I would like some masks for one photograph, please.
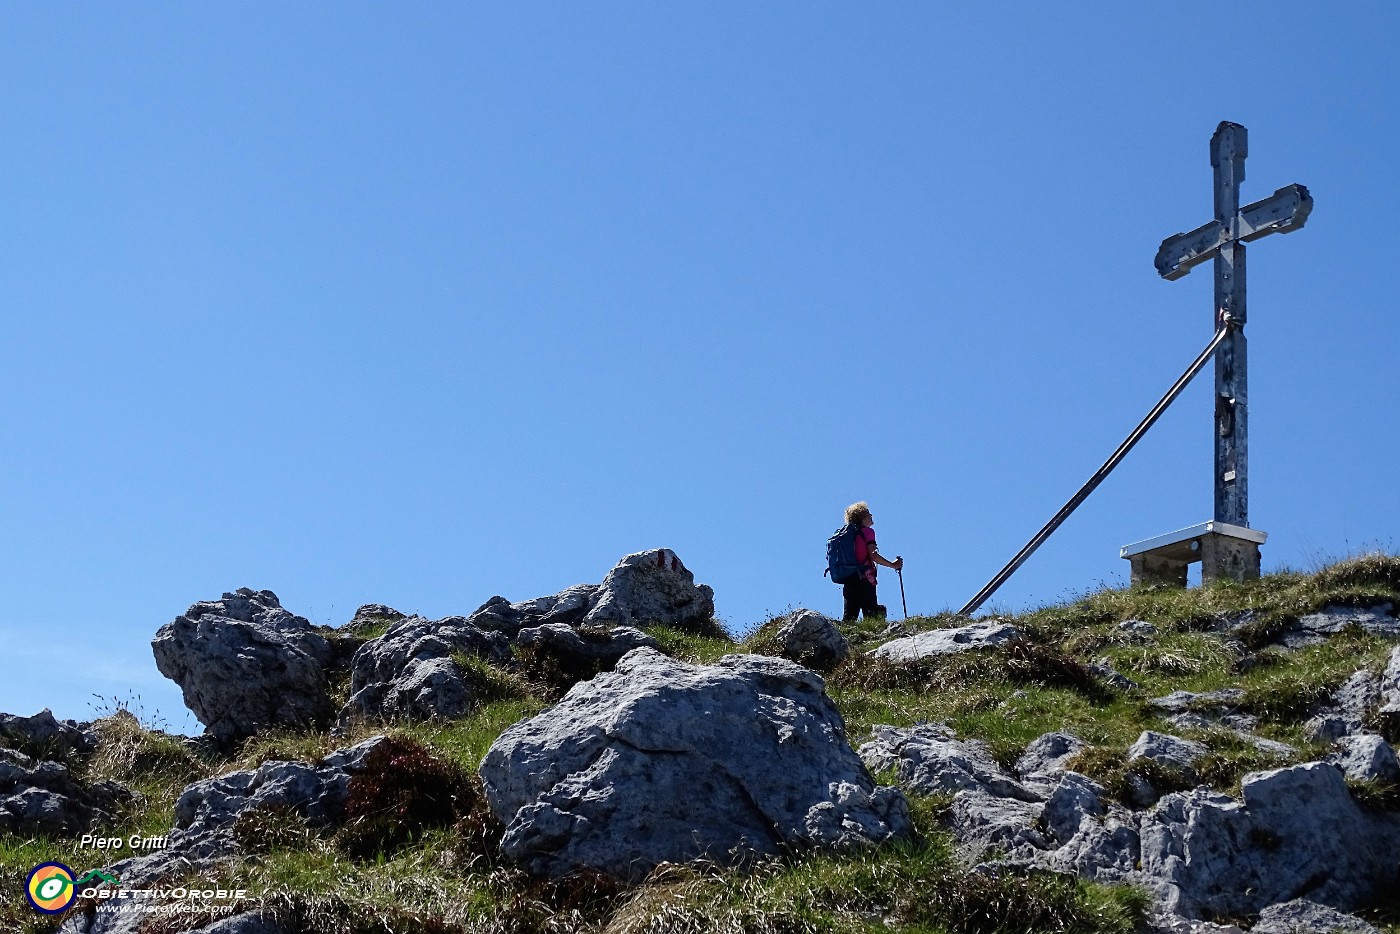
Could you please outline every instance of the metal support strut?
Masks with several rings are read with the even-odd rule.
[[[957,613],[961,616],[967,616],[976,611],[1034,552],[1074,511],[1113,470],[1204,366],[1222,343],[1238,326],[1230,317],[1224,317],[1218,330],[1208,345],[1108,459],[1080,489],[1030,541]]]

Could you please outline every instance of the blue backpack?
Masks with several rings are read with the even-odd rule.
[[[857,562],[855,544],[861,530],[860,526],[852,524],[841,528],[827,540],[827,556],[828,566],[824,574],[829,575],[833,583],[844,584],[862,571],[862,565]]]

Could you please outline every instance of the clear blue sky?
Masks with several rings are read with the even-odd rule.
[[[134,694],[178,728],[198,729],[150,658],[150,636],[193,602],[242,586],[275,590],[292,611],[337,625],[368,601],[434,617],[469,612],[495,593],[519,601],[601,578],[622,554],[666,545],[715,590],[719,615],[738,632],[791,605],[839,612],[840,592],[822,577],[824,541],[851,500],[869,500],[885,552],[903,554],[910,612],[956,608],[972,595],[1095,469],[1211,336],[1210,266],[1172,283],[1151,264],[1160,239],[1210,220],[1209,135],[1223,118],[1249,127],[1246,202],[1298,181],[1317,199],[1307,229],[1250,246],[1251,524],[1270,533],[1265,570],[1394,544],[1400,525],[1396,293],[1400,8],[1391,3],[973,4],[700,3],[340,4],[6,4],[0,7],[0,302],[6,380],[0,412],[0,711],[91,717],[90,697]],[[1127,578],[1118,546],[1210,518],[1210,376],[1193,386],[1101,489],[1001,591],[991,608],[1023,609]],[[896,579],[886,572],[881,596],[898,607]]]

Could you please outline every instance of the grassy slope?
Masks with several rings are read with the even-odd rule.
[[[259,903],[295,915],[309,932],[569,931],[622,932],[1126,932],[1134,930],[1146,902],[1140,893],[1049,876],[991,879],[960,869],[938,819],[945,800],[917,798],[912,801],[921,840],[871,853],[836,856],[796,856],[742,873],[695,867],[663,868],[644,886],[622,891],[598,878],[544,884],[495,861],[481,842],[479,816],[464,811],[455,827],[426,829],[407,845],[359,859],[349,855],[345,837],[320,835],[287,818],[254,838],[257,857],[204,880],[248,889]],[[1029,648],[972,653],[923,666],[880,666],[858,656],[827,680],[857,745],[875,723],[948,722],[960,736],[984,739],[1007,762],[1042,732],[1069,730],[1094,745],[1076,764],[1114,789],[1122,783],[1122,753],[1144,728],[1167,729],[1145,700],[1177,690],[1244,689],[1242,709],[1261,717],[1260,734],[1298,746],[1300,762],[1323,754],[1300,731],[1309,706],[1360,667],[1382,668],[1392,645],[1362,632],[1345,632],[1321,646],[1290,653],[1264,647],[1269,634],[1291,617],[1330,605],[1400,604],[1400,558],[1367,555],[1309,575],[1284,573],[1245,585],[1105,591],[1011,619],[1031,636]],[[275,758],[313,759],[358,737],[276,734],[254,738],[232,760],[201,760],[167,737],[144,730],[127,714],[103,721],[103,743],[85,777],[123,780],[141,791],[146,801],[106,834],[161,834],[170,826],[174,800],[186,782]],[[515,678],[480,670],[480,689],[493,700],[468,720],[395,729],[393,734],[422,743],[439,759],[472,772],[493,739],[509,725],[544,708],[548,700]],[[94,859],[71,842],[0,835],[0,887],[17,895],[30,865],[56,859],[84,871]],[[1213,750],[1206,772],[1211,784],[1229,791],[1246,771],[1285,764],[1216,729],[1193,735]],[[705,662],[745,646],[659,629],[652,632],[674,654]],[[1083,665],[1101,659],[1141,684],[1141,691],[1114,695],[1083,677]],[[0,903],[0,931],[49,932],[55,926],[8,897]],[[1214,631],[1221,614],[1253,609],[1251,628],[1224,639]],[[1115,627],[1126,618],[1150,621],[1160,632],[1149,644],[1124,635]],[[876,628],[860,623],[847,629],[857,648],[867,649],[881,641]],[[908,631],[953,625],[950,616],[907,620]],[[1357,789],[1372,800],[1394,800],[1394,789]],[[1382,907],[1372,918],[1383,922],[1396,917]]]

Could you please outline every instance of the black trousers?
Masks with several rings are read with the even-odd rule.
[[[843,621],[848,622],[856,621],[862,612],[866,618],[887,616],[887,609],[877,603],[877,588],[861,574],[843,583],[843,592],[844,602]]]

